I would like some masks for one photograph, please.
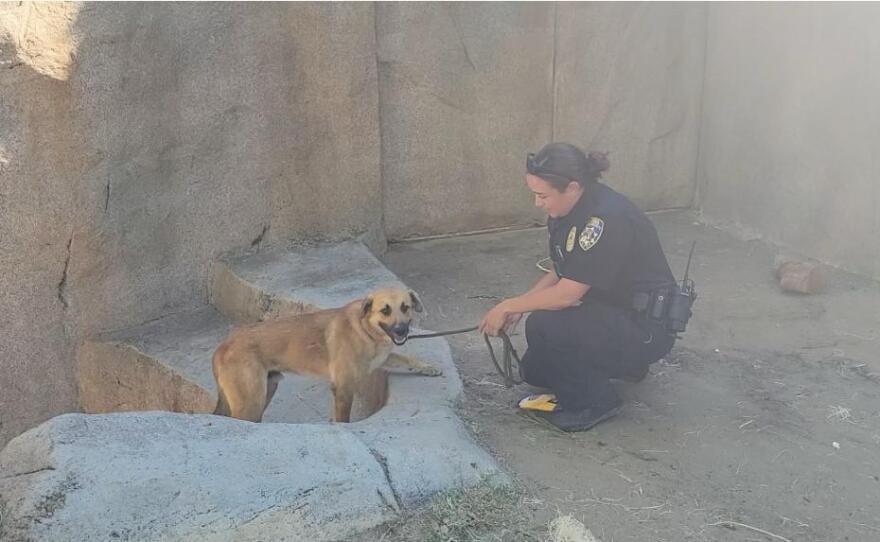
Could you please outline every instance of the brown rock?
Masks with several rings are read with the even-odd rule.
[[[777,268],[777,276],[780,282],[780,286],[785,290],[809,294],[816,293],[825,287],[825,279],[824,274],[818,265],[811,263],[795,261],[783,261]]]

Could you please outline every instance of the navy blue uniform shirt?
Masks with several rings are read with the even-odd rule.
[[[566,216],[548,219],[550,253],[557,276],[591,286],[584,300],[596,299],[625,308],[631,308],[634,294],[674,283],[674,279],[654,227],[646,215],[627,198],[606,185],[597,182],[585,190],[578,202]]]

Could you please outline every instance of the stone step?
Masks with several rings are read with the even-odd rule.
[[[86,342],[79,351],[78,374],[82,406],[86,413],[156,410],[190,413],[211,413],[216,403],[216,390],[211,365],[212,354],[232,327],[232,323],[211,306],[198,311],[173,315],[133,328],[99,337]],[[440,338],[409,342],[396,350],[439,366],[445,372],[440,378],[405,374],[393,374],[390,379],[388,408],[405,416],[434,406],[452,403],[461,394],[461,386],[447,343]],[[275,396],[264,416],[265,422],[305,423],[329,421],[331,412],[331,395],[327,381],[306,376],[290,374],[282,378]],[[355,411],[355,420],[367,415],[359,406]]]
[[[79,389],[82,407],[88,413],[141,410],[166,410],[189,413],[213,411],[216,400],[211,369],[211,355],[231,327],[231,323],[211,306],[194,312],[171,315],[136,327],[92,338],[80,347],[77,361]]]
[[[210,358],[237,320],[256,320],[341,305],[380,286],[406,287],[361,244],[349,242],[333,246],[250,254],[219,263],[215,270],[214,299],[224,310],[207,307],[193,312],[175,314],[132,328],[94,338],[83,345],[77,355],[81,403],[86,413],[146,410],[164,410],[188,413],[208,413],[214,411],[216,392]],[[409,416],[414,412],[454,402],[461,393],[461,384],[446,341],[441,338],[410,342],[397,350],[440,367],[445,375],[433,378],[395,373],[389,381],[389,400],[383,415]],[[264,417],[264,421],[289,423],[326,422],[331,416],[331,395],[327,381],[298,375],[285,375]],[[353,420],[361,419],[370,414],[361,404],[356,404]]]
[[[211,413],[216,403],[216,390],[211,365],[212,354],[234,325],[211,306],[195,312],[171,315],[144,325],[100,337],[88,342],[81,348],[78,361],[80,393],[83,409],[89,413],[146,410],[164,410],[188,413]],[[325,421],[329,419],[330,396],[326,383],[313,378],[296,376],[282,379],[275,397],[266,413],[265,420],[292,423]]]
[[[284,314],[296,314],[322,308],[338,307],[365,295],[372,290],[385,286],[405,287],[398,277],[391,273],[361,242],[349,241],[336,244],[244,253],[222,259],[214,264],[211,282],[211,303],[225,315],[235,321],[253,321],[275,317]]]

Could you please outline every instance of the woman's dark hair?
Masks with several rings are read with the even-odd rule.
[[[542,148],[538,153],[527,155],[527,172],[542,178],[559,191],[564,191],[571,181],[578,182],[583,188],[587,188],[601,177],[602,172],[607,170],[610,164],[606,153],[596,152],[590,152],[588,156],[576,146],[566,143],[550,143]]]

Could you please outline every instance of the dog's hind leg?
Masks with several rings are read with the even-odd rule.
[[[260,422],[267,403],[267,394],[269,386],[269,377],[266,370],[254,359],[247,357],[239,357],[234,359],[226,358],[215,361],[214,365],[216,382],[220,395],[228,408],[229,416],[239,419],[255,422]],[[277,379],[272,379],[276,381],[272,391],[277,387]]]

